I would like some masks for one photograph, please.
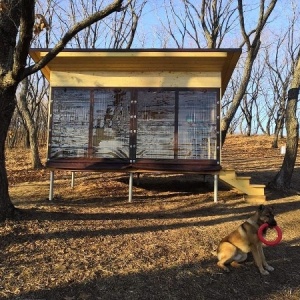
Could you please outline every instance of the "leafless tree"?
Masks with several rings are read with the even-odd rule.
[[[102,9],[89,16],[76,24],[65,33],[54,47],[49,51],[47,55],[34,65],[26,67],[26,63],[31,43],[33,38],[33,34],[38,34],[48,26],[41,16],[36,15],[35,8],[36,0],[3,0],[0,2],[5,4],[1,6],[0,17],[0,31],[1,35],[0,52],[0,117],[1,121],[0,132],[0,220],[13,216],[16,210],[10,198],[8,188],[8,183],[5,160],[5,143],[9,128],[10,123],[16,107],[16,93],[19,83],[28,76],[40,70],[57,55],[78,32],[115,12],[122,10],[122,0],[117,0],[113,1]]]
[[[245,17],[245,8],[242,0],[238,0],[238,7],[240,23],[240,26],[243,38],[243,42],[241,46],[245,46],[246,56],[244,63],[244,68],[243,73],[238,91],[234,96],[233,100],[226,114],[223,118],[221,122],[222,144],[224,143],[229,126],[237,111],[243,98],[245,93],[250,79],[253,66],[261,45],[261,37],[264,27],[265,27],[270,16],[275,7],[277,0],[269,0],[271,1],[260,0],[260,8],[256,25],[254,29],[250,30],[246,30]]]
[[[76,34],[74,38],[74,46],[78,48],[95,48],[99,45],[99,41],[107,43],[113,48],[117,48],[121,47],[130,48],[132,44],[140,16],[145,4],[145,0],[138,1],[134,0],[128,4],[127,8],[123,10],[118,16],[107,16],[108,21],[99,22],[95,23]],[[65,25],[69,29],[81,19],[86,18],[90,15],[100,10],[101,4],[97,0],[89,1],[70,1],[61,7],[57,1],[42,0],[38,0],[39,15],[44,16],[48,26],[47,30],[41,31],[33,40],[32,47],[40,47],[47,48],[54,43],[57,32],[61,31],[61,35],[65,30]],[[39,146],[38,137],[39,118],[36,115],[36,111],[43,113],[43,109],[38,109],[38,105],[45,103],[40,99],[45,99],[48,83],[42,78],[40,73],[35,73],[27,79],[25,79],[17,102],[18,113],[23,122],[29,146],[31,150],[32,168],[37,169],[42,167],[38,146]],[[63,11],[67,14],[71,24],[65,22],[65,18],[63,18]],[[11,127],[11,133],[17,132]],[[102,35],[106,36],[104,42]],[[55,22],[56,27],[52,26]],[[31,97],[34,93],[35,97]]]
[[[265,60],[268,71],[269,86],[270,86],[273,92],[272,107],[272,116],[270,113],[270,116],[275,124],[274,138],[272,144],[272,148],[278,148],[278,139],[280,135],[282,136],[285,117],[285,108],[287,99],[288,87],[290,82],[291,76],[291,69],[289,66],[289,60],[285,55],[281,55],[280,52],[281,47],[285,39],[285,35],[281,38],[278,38],[277,41],[276,46],[271,49],[266,47],[266,60]],[[273,51],[271,56],[270,51]]]
[[[263,88],[264,82],[263,84],[264,72],[264,64],[261,63],[261,61],[257,61],[257,62],[253,68],[247,89],[247,90],[242,100],[241,104],[241,108],[245,121],[245,133],[248,137],[253,133],[257,133],[258,129],[254,127],[255,115],[254,109],[257,107],[257,102]],[[256,114],[261,114],[258,110]]]
[[[173,0],[164,0],[164,4],[167,21],[167,25],[162,21],[165,31],[173,40],[178,48],[183,48],[185,44],[195,46],[198,48],[206,47],[211,48],[219,48],[222,44],[227,34],[235,28],[237,24],[236,8],[233,0],[202,0],[200,6],[198,5],[198,1],[182,0],[182,6],[178,3],[175,4]]]
[[[190,6],[193,11],[197,14],[200,21],[208,48],[220,48],[227,34],[232,31],[235,26],[237,17],[235,16],[236,9],[233,5],[235,1],[221,0],[212,0],[202,1],[201,7],[200,14],[194,5],[189,0],[185,0],[186,4]],[[194,25],[191,16],[190,9],[187,9],[187,14],[189,18],[190,23]],[[196,26],[192,26],[194,32],[196,33],[197,28]]]
[[[292,78],[289,91],[288,92],[288,99],[286,107],[286,126],[287,134],[286,147],[286,151],[283,163],[280,170],[269,184],[270,187],[281,190],[285,191],[291,188],[292,177],[297,156],[299,136],[299,124],[297,116],[297,106],[299,94],[300,84],[300,49],[293,65]]]
[[[268,108],[270,103],[269,102],[269,95],[268,90],[262,89],[260,93],[259,101],[254,101],[255,112],[256,126],[257,126],[256,130],[257,132],[261,132],[264,134],[269,135],[271,134],[270,129],[270,122],[271,118],[270,117],[272,114]]]
[[[222,145],[224,142],[228,131],[234,118],[236,118],[236,112],[241,107],[241,103],[248,86],[251,76],[252,69],[261,46],[261,35],[278,0],[260,0],[260,4],[257,19],[254,23],[254,28],[249,30],[245,20],[251,12],[251,17],[253,18],[254,11],[246,11],[247,6],[243,4],[243,0],[237,0],[239,6],[235,7],[236,1],[231,1],[203,0],[200,6],[195,5],[196,1],[188,0],[182,0],[184,7],[184,11],[176,9],[176,7],[171,0],[164,2],[168,18],[167,26],[164,28],[170,35],[179,49],[190,42],[200,49],[203,46],[215,48],[221,47],[224,43],[229,41],[229,36],[232,41],[233,33],[236,33],[243,38],[240,47],[244,47],[244,52],[242,58],[243,64],[242,73],[240,74],[239,85],[234,94],[231,94],[232,100],[226,102],[226,105],[221,106],[226,109],[222,112],[223,116],[221,123],[222,139]],[[237,31],[237,20],[239,20],[240,28],[240,32]]]
[[[251,96],[249,101],[247,95],[248,94],[245,94],[242,101],[241,106],[241,108],[244,118],[246,122],[246,135],[249,136],[251,135],[252,124],[253,112],[253,104],[256,98],[252,97]]]
[[[27,135],[28,139],[28,145],[31,150],[31,164],[33,169],[39,169],[43,167],[40,157],[39,152],[39,137],[38,132],[41,124],[47,124],[45,117],[45,111],[44,106],[48,101],[48,85],[45,81],[45,78],[40,75],[38,76],[31,76],[27,77],[22,81],[21,88],[19,93],[17,93],[16,100],[18,115],[22,118]]]
[[[29,135],[28,134],[29,140],[29,144],[31,148],[33,154],[32,167],[36,169],[42,168],[42,164],[39,156],[38,149],[38,141],[37,128],[38,128],[35,124],[33,115],[31,113],[27,104],[27,96],[29,89],[29,79],[27,76],[22,82],[22,88],[17,101],[18,109],[26,125]]]
[[[123,10],[117,15],[110,15],[102,22],[98,22],[88,27],[76,34],[70,45],[76,48],[85,48],[89,49],[98,48],[123,49],[127,49],[131,48],[136,32],[142,12],[147,1],[145,0],[133,0],[128,3],[127,8]],[[87,0],[82,0],[78,1],[68,0],[65,4],[63,8],[66,12],[68,16],[68,22],[66,22],[65,15],[61,14],[56,14],[55,18],[58,19],[59,26],[58,30],[62,32],[65,28],[69,28],[79,21],[80,19],[85,18],[99,10],[104,1],[94,0],[91,1]]]

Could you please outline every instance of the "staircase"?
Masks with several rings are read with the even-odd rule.
[[[252,184],[250,183],[251,177],[239,176],[236,173],[234,169],[225,169],[221,170],[219,175],[219,179],[226,184],[230,185],[230,186],[235,188],[246,195],[245,196],[246,201],[253,203],[258,203],[266,201],[265,190],[264,191],[265,185],[256,184]]]

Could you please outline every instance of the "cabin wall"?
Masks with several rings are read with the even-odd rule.
[[[49,122],[48,167],[71,169],[85,169],[90,170],[135,168],[146,170],[207,171],[220,169],[220,138],[220,114],[220,89],[180,88],[126,88],[52,87]]]
[[[165,88],[169,87],[174,88],[180,87],[193,88],[221,88],[221,72],[169,72],[165,71],[155,72],[126,72],[122,71],[88,72],[71,72],[51,71],[51,87],[59,87],[63,86],[72,87],[130,87],[136,88],[141,87],[157,87]]]

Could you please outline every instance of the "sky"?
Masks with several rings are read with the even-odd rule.
[[[173,39],[165,31],[164,26],[167,27],[167,16],[171,17],[170,0],[149,0],[148,1],[142,13],[138,27],[137,34],[132,48],[178,48]],[[263,63],[265,50],[269,47],[274,48],[281,35],[288,30],[289,22],[293,16],[293,12],[296,11],[295,15],[300,16],[299,5],[299,0],[278,0],[275,8],[265,28],[261,39],[262,43],[260,55],[257,60],[256,69]],[[256,24],[258,18],[259,4],[260,0],[244,0],[243,2],[247,7],[247,11],[245,15],[246,30],[249,32]],[[236,19],[236,26],[226,36],[226,38],[222,44],[221,48],[236,48],[240,46],[242,41],[238,19]],[[61,22],[67,24],[69,19],[66,14],[68,10],[66,4],[70,0],[59,0],[62,11],[59,11],[56,6],[55,11],[61,18],[60,22],[54,22],[53,26],[59,31]],[[109,43],[104,39],[111,33],[100,27],[99,32],[99,42],[96,48],[111,48]],[[300,18],[298,16],[294,29],[294,48],[299,47]],[[175,8],[175,12],[179,15],[183,13],[182,0],[171,0]],[[273,92],[267,83],[267,78],[260,79],[265,85],[262,92],[271,98]],[[196,44],[189,38],[183,44],[185,48],[197,48]],[[287,49],[287,41],[279,54],[284,62]],[[181,35],[173,22],[172,28],[174,34],[178,39]],[[205,48],[205,44],[202,32],[199,26],[197,33],[202,38],[201,47]],[[109,19],[104,21],[107,27],[113,28],[113,19]],[[243,70],[243,61],[241,60],[236,73]],[[100,1],[92,0],[85,2],[90,4],[94,1],[99,5]],[[198,0],[190,0],[199,6],[201,2]],[[260,110],[264,111],[262,99]],[[270,51],[270,55],[275,55],[275,48],[274,51]],[[288,64],[283,66],[282,74],[284,74],[284,69]],[[112,0],[104,0],[109,4]],[[264,4],[268,4],[270,0],[266,0]],[[225,4],[230,0],[223,0]],[[193,17],[197,23],[197,17]],[[136,0],[140,3],[143,0]],[[76,47],[76,43],[71,46]],[[169,15],[165,14],[167,10]],[[177,18],[177,24],[180,24]],[[292,9],[297,6],[296,10]],[[238,2],[233,0],[235,4]],[[58,39],[61,36],[57,35]]]

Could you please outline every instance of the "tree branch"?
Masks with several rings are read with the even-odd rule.
[[[21,0],[21,14],[20,23],[19,38],[17,44],[15,48],[14,55],[12,71],[12,76],[15,80],[20,81],[19,77],[23,74],[23,71],[26,65],[26,63],[28,52],[32,38],[32,34],[35,18],[34,12],[35,8],[35,0]]]
[[[76,24],[68,31],[66,33],[62,38],[56,45],[56,46],[49,51],[40,61],[33,65],[26,68],[23,74],[23,78],[36,72],[42,69],[48,63],[54,58],[55,58],[58,53],[62,51],[68,42],[79,32],[85,28],[93,24],[98,21],[103,19],[114,12],[121,11],[122,7],[123,0],[116,0],[101,11],[95,13],[89,17]]]

